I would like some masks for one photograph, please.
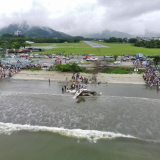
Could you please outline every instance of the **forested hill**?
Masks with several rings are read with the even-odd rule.
[[[18,25],[20,24],[12,24],[7,27],[0,29],[0,36],[6,33],[10,33],[12,34],[16,31],[18,30],[21,31],[22,34],[26,37],[39,38],[43,37],[54,38],[71,38],[73,37],[69,35],[62,32],[56,31],[48,27],[33,26],[33,27],[30,26],[24,23],[25,24]]]
[[[106,39],[111,38],[109,37],[123,38],[134,38],[134,36],[123,32],[115,31],[104,30],[103,32],[99,33],[87,34],[83,35],[84,37],[91,38]]]

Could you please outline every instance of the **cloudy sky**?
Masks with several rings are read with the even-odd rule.
[[[25,21],[29,24],[34,25],[48,26],[56,30],[71,34],[72,35],[83,35],[86,33],[97,33],[107,29],[126,32],[135,35],[140,35],[144,34],[146,29],[147,30],[155,31],[160,34],[160,0],[13,0],[0,0],[0,28],[4,27],[9,24],[14,23]]]

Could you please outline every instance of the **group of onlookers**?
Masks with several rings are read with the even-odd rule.
[[[0,79],[2,79],[6,78],[11,77],[15,74],[21,70],[21,68],[16,66],[10,66],[10,67],[6,65],[0,65]]]
[[[150,67],[147,67],[145,72],[143,73],[143,77],[146,83],[150,85],[151,86],[155,85],[156,86],[159,88],[160,88],[160,78],[159,71],[155,68],[151,67],[153,66],[148,66]]]

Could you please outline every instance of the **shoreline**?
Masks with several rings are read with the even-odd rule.
[[[21,71],[14,75],[11,79],[24,80],[45,80],[45,81],[50,79],[50,81],[55,81],[61,83],[66,83],[66,77],[68,77],[68,81],[70,81],[73,74],[73,73],[66,72],[50,71],[44,71],[46,70],[40,71],[31,71],[21,70]],[[101,73],[97,74],[97,82],[101,82],[103,84],[109,83],[114,84],[114,83],[125,84],[145,84],[145,83],[143,79],[142,74],[112,74]],[[93,74],[81,73],[79,74],[83,77],[89,78],[88,79],[92,78]]]

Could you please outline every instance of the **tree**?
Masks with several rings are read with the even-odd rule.
[[[3,53],[3,57],[6,52],[6,50],[11,48],[11,44],[7,42],[3,42],[5,43],[0,44],[0,48],[1,46]]]
[[[26,42],[23,42],[22,41],[21,46],[25,48],[27,46],[31,47],[30,46],[32,45]]]
[[[129,43],[136,43],[137,41],[137,39],[135,38],[130,38],[129,41]]]
[[[113,37],[111,37],[110,39],[109,37],[109,42],[112,43],[117,42],[117,38]]]
[[[13,42],[12,44],[13,48],[18,49],[21,47],[21,43],[17,42]]]
[[[150,58],[154,58],[153,61],[156,68],[157,68],[157,66],[160,61],[160,56],[153,56]]]
[[[118,56],[116,55],[114,55],[115,62],[117,60]]]

